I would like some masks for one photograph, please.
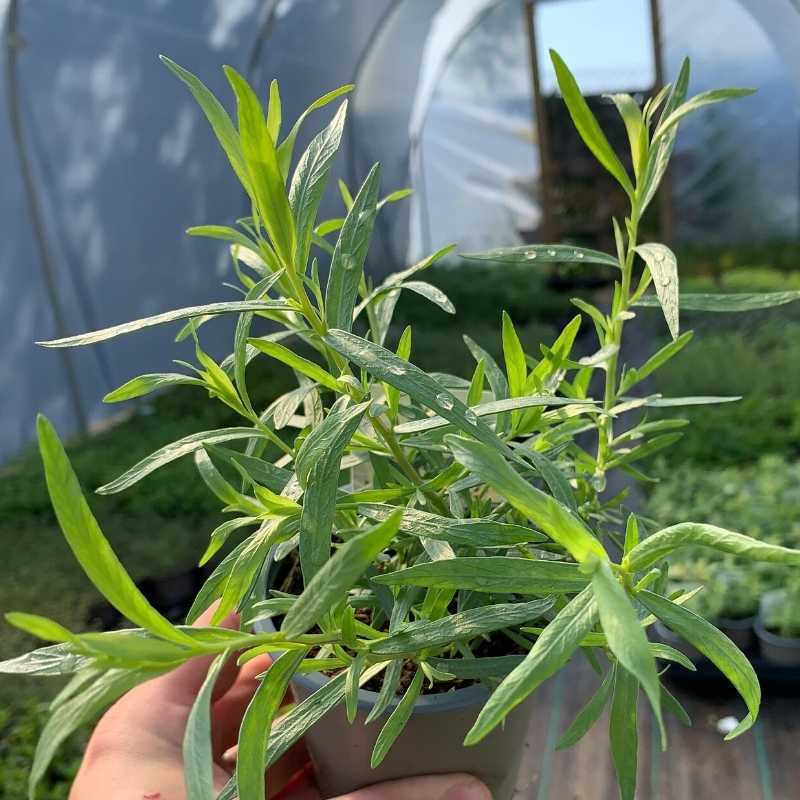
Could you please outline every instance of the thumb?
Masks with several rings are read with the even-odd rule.
[[[333,800],[408,800],[412,798],[416,800],[492,800],[492,796],[485,784],[469,774],[459,773],[443,775],[421,776],[378,784],[338,797]]]

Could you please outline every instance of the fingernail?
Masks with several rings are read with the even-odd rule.
[[[486,786],[481,782],[474,778],[469,778],[449,788],[442,798],[442,800],[492,800],[491,794]]]
[[[221,760],[226,763],[235,763],[237,759],[238,751],[238,745],[234,745],[234,746],[225,751],[221,756]]]

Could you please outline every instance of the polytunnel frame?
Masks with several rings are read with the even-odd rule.
[[[409,125],[408,159],[411,184],[414,189],[409,225],[409,240],[416,216],[425,250],[430,252],[432,245],[426,190],[424,155],[421,140],[433,96],[448,63],[461,42],[483,22],[483,18],[504,0],[458,0],[462,4],[468,2],[474,4],[474,13],[466,24],[452,38],[444,53],[439,55],[438,66],[428,83],[431,88],[421,101],[419,83],[412,106],[412,118]],[[788,73],[800,92],[800,49],[792,46],[788,34],[778,20],[791,10],[800,14],[800,0],[732,0],[744,10],[773,44]],[[555,0],[520,0],[528,29],[532,108],[532,113],[540,138],[546,125],[539,82],[535,32],[535,9],[537,4]],[[360,54],[353,71],[354,100],[359,90],[359,76],[384,28],[405,4],[405,0],[392,0],[375,25],[369,42]],[[649,0],[654,60],[656,89],[664,85],[663,47],[659,0]],[[674,212],[668,173],[660,193],[659,212],[662,235],[669,241],[674,227]],[[355,134],[348,149],[348,179],[357,181]],[[539,144],[543,172],[550,153]],[[550,203],[543,200],[543,220],[548,220]],[[549,195],[550,188],[543,173],[543,199]],[[430,36],[423,51],[423,68],[430,41]],[[546,238],[554,233],[550,224],[544,231]],[[354,132],[357,128],[358,120],[355,114],[351,122]],[[451,0],[443,0],[438,15]],[[546,129],[540,141],[547,141]]]

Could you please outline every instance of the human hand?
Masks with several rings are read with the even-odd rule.
[[[95,728],[70,795],[70,800],[185,800],[182,742],[188,716],[211,663],[211,658],[195,658],[169,673],[136,687],[110,708]],[[215,785],[219,791],[228,781],[235,765],[235,745],[243,714],[258,685],[256,676],[264,672],[271,663],[268,655],[254,659],[238,669],[233,658],[223,668],[217,680],[212,701],[212,743]],[[336,800],[490,800],[491,795],[484,785],[471,776],[457,774],[418,777],[379,784],[351,793]],[[298,743],[269,772],[270,797],[276,800],[321,800],[304,747]],[[209,610],[196,624],[206,625],[213,611]],[[222,624],[233,628],[238,620],[232,615]]]

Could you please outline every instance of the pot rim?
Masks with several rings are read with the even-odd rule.
[[[756,618],[755,614],[750,616],[742,618],[733,618],[721,617],[717,618],[716,623],[718,627],[723,628],[723,627],[738,630],[745,630],[754,627]]]
[[[767,629],[761,617],[756,618],[754,627],[756,635],[765,642],[775,647],[790,650],[800,650],[800,637],[786,637],[773,633]]]
[[[459,711],[476,706],[488,699],[489,693],[485,687],[479,684],[475,684],[470,686],[436,694],[420,694],[415,703],[413,714],[445,713]],[[298,683],[313,692],[321,688],[332,678],[320,672],[297,674],[292,678],[292,683]],[[358,699],[358,708],[362,711],[370,711],[377,701],[379,693],[359,688]],[[390,701],[385,712],[394,709],[402,698],[396,695]]]

